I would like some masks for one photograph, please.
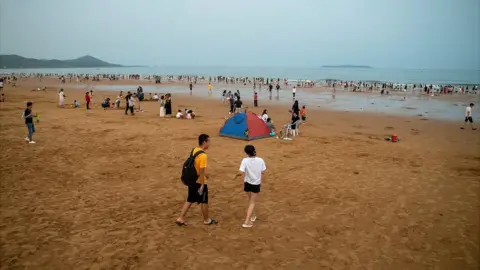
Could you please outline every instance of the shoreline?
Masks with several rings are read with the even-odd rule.
[[[297,90],[297,100],[309,109],[319,109],[355,113],[370,113],[391,116],[410,117],[418,119],[439,120],[451,122],[458,122],[462,121],[463,107],[470,102],[480,103],[480,95],[457,95],[433,97],[422,95],[411,95],[411,93],[402,93],[394,92],[390,95],[383,96],[376,92],[353,92],[345,90],[338,90],[332,93],[329,87],[317,87],[313,88],[301,88]],[[208,95],[205,84],[197,84],[193,91],[193,96],[208,100],[220,100],[222,88],[229,90],[240,89],[243,102],[248,101],[247,107],[253,107],[253,89],[245,88],[238,85],[220,84],[213,84],[212,96]],[[118,91],[134,91],[138,85],[128,84],[113,84],[98,82],[94,84],[73,83],[61,85],[48,85],[56,89],[64,88],[85,89],[104,92],[104,96],[109,96],[113,101]],[[258,92],[260,106],[265,105],[273,106],[277,104],[288,108],[294,103],[289,90],[280,90],[278,98],[276,91],[272,90],[272,97],[270,101],[267,89]],[[182,83],[172,83],[167,85],[153,84],[143,85],[146,100],[150,93],[171,93],[175,95],[182,95],[189,96],[188,84]],[[113,97],[108,93],[116,93]]]
[[[480,77],[477,70],[456,70],[434,69],[429,70],[419,69],[379,68],[346,68],[306,67],[247,67],[187,66],[124,66],[122,67],[100,67],[78,68],[43,68],[21,69],[0,69],[0,74],[13,74],[18,75],[27,74],[31,75],[36,74],[51,75],[57,77],[71,75],[88,75],[92,76],[101,75],[113,75],[117,76],[140,75],[142,79],[155,76],[166,77],[171,76],[175,77],[179,76],[216,77],[219,75],[230,78],[278,78],[287,79],[293,81],[313,81],[318,83],[327,81],[346,82],[383,83],[391,83],[403,85],[424,85],[470,87],[476,86],[480,86]],[[347,71],[355,73],[356,71],[399,72],[409,72],[415,75],[413,77],[426,72],[446,73],[445,76],[440,75],[437,77],[445,77],[449,72],[466,73],[471,73],[469,79],[460,77],[467,75],[461,75],[457,78],[448,80],[440,79],[430,79],[426,77],[422,79],[407,79],[379,78],[384,76],[377,76],[376,80],[374,75],[367,75],[360,78],[353,76],[349,78],[340,74]],[[265,72],[239,72],[242,68],[248,70],[263,70],[278,69],[277,73]],[[289,70],[294,73],[299,70],[304,70],[305,74],[289,75],[281,70]],[[211,71],[211,69],[228,70],[223,72],[219,71]],[[161,72],[154,72],[155,69],[166,69]],[[323,77],[318,77],[318,73],[325,73]],[[230,69],[240,69],[236,71],[227,71]],[[129,68],[133,70],[125,71]],[[124,72],[119,72],[122,68]],[[136,68],[137,72],[132,71]]]

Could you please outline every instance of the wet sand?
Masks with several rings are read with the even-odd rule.
[[[64,85],[67,101],[80,100],[82,109],[58,109],[57,89],[36,93],[29,91],[39,85],[38,80],[28,80],[15,89],[5,86],[6,103],[0,103],[1,217],[0,221],[1,269],[29,268],[34,269],[369,269],[479,269],[479,219],[480,131],[460,130],[461,122],[442,121],[417,117],[403,117],[363,112],[346,112],[309,109],[308,121],[300,129],[300,136],[291,141],[268,139],[253,141],[259,156],[265,159],[268,170],[258,205],[259,218],[253,229],[241,228],[247,206],[242,181],[233,178],[238,169],[246,142],[217,136],[228,110],[216,99],[205,99],[174,94],[172,108],[192,108],[200,116],[194,120],[159,119],[157,102],[142,102],[145,112],[127,116],[115,109],[105,111],[99,108],[101,98],[114,95],[110,92],[95,92],[96,107],[87,113],[83,106],[84,89],[76,89],[72,83]],[[199,207],[192,207],[187,217],[188,226],[180,228],[174,224],[185,198],[186,190],[179,180],[181,165],[201,132],[212,136],[209,158],[211,216],[221,222],[216,226],[203,226]],[[40,123],[36,125],[35,146],[24,142],[26,127],[20,118],[26,100],[34,100],[34,111],[40,113]],[[276,125],[280,126],[288,122],[288,105],[272,102],[261,102],[261,107],[252,110],[258,113],[267,108]],[[396,144],[384,141],[384,137],[396,133],[402,141]]]

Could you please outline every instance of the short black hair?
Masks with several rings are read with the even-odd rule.
[[[201,134],[200,136],[199,134],[198,141],[198,145],[200,146],[202,145],[209,140],[210,136],[206,134]]]
[[[244,149],[245,153],[249,156],[256,156],[256,151],[254,146],[252,145],[246,145]]]
[[[474,106],[474,103],[470,103],[470,106]]]
[[[29,102],[31,101],[27,102],[26,106],[27,104],[27,107],[30,107],[33,103],[34,102]]]

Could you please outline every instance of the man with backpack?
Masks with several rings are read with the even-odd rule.
[[[207,181],[208,177],[206,173],[207,163],[207,155],[204,151],[208,149],[210,142],[210,137],[206,134],[201,134],[198,138],[198,146],[192,150],[189,157],[185,162],[182,171],[181,179],[184,185],[188,186],[188,194],[187,199],[183,206],[180,216],[175,223],[179,226],[185,226],[185,216],[190,207],[193,203],[197,203],[201,205],[201,208],[204,219],[204,225],[210,225],[217,224],[217,221],[209,218],[208,211],[208,190]]]

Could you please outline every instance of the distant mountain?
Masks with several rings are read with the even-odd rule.
[[[112,64],[101,60],[91,56],[85,56],[74,59],[68,60],[55,60],[57,59],[47,60],[30,58],[26,58],[18,55],[0,55],[0,69],[30,68],[83,68],[106,67],[123,67],[122,65]]]
[[[321,67],[326,68],[356,68],[369,69],[373,67],[362,65],[326,65]]]

